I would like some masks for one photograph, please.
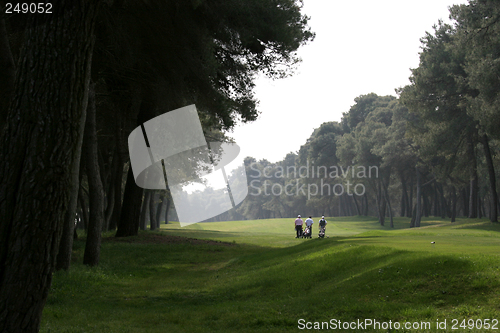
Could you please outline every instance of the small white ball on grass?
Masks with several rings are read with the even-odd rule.
[[[431,241],[431,244],[435,244],[434,240],[432,243]]]

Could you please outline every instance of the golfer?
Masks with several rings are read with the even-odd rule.
[[[296,218],[295,222],[296,238],[298,238],[302,236],[302,232],[303,220],[301,219],[301,215],[298,215],[297,220]]]
[[[312,226],[314,222],[313,221],[311,216],[309,216],[309,218],[305,220],[306,227],[309,227],[310,229],[309,238],[313,238],[311,237],[312,231]]]
[[[321,220],[319,222],[319,230],[321,231],[322,228],[326,228],[327,221],[326,221],[324,216],[322,216]]]

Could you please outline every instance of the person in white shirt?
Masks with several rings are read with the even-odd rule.
[[[313,221],[311,216],[309,216],[309,218],[305,220],[306,227],[309,227],[309,238],[313,238],[311,237],[312,231],[312,226],[314,222],[315,221]]]

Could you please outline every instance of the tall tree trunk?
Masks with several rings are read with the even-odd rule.
[[[477,202],[478,212],[477,214],[478,218],[482,218],[484,214],[484,209],[483,200],[481,198],[479,192],[477,198]]]
[[[112,182],[109,182],[109,188],[107,196],[107,205],[104,214],[104,221],[102,230],[105,231],[111,230],[109,228],[111,219],[113,214],[115,201],[115,189],[114,182],[110,181]]]
[[[381,226],[384,226],[385,224],[386,211],[387,203],[384,196],[381,196],[380,213],[379,221]]]
[[[413,180],[413,173],[411,173],[410,176],[410,185],[409,190],[410,188],[408,199],[408,205],[407,209],[408,215],[407,217],[413,217],[416,215],[413,215],[414,210],[413,207],[414,207],[413,202],[413,195],[414,191]]]
[[[421,201],[422,193],[421,195],[422,190],[421,181],[421,176],[417,165],[416,167],[417,188],[416,193],[416,207],[415,214],[416,212],[415,220],[415,224],[414,222],[415,227],[420,227],[421,217],[422,212],[421,205]]]
[[[62,270],[60,269],[68,270],[70,266],[72,253],[73,243],[76,233],[75,219],[78,203],[79,192],[81,177],[80,169],[83,167],[81,157],[81,153],[78,159],[78,167],[74,169],[71,199],[69,207],[65,214],[65,220],[59,248],[59,250],[56,262],[56,270]],[[85,120],[81,121],[85,123]]]
[[[382,180],[383,192],[385,200],[387,203],[389,211],[390,223],[390,227],[393,228],[394,228],[393,216],[391,203],[390,200],[388,193],[387,187],[390,185],[388,183],[387,185],[386,187],[384,183]],[[388,182],[390,181],[390,177],[389,180]]]
[[[412,215],[410,223],[410,228],[414,228],[415,226],[415,222],[417,214],[416,213],[416,203],[412,210],[412,214],[410,215]]]
[[[437,188],[437,184],[434,180],[433,193],[433,216],[437,217],[438,216],[440,215],[440,206],[438,198]]]
[[[475,153],[474,145],[472,139],[471,139],[469,143],[468,150],[468,156],[472,166],[471,171],[470,179],[469,210],[469,218],[477,218],[477,206],[478,186],[477,163]]]
[[[83,263],[90,266],[95,266],[99,263],[101,239],[102,226],[104,222],[104,192],[98,159],[98,155],[96,117],[95,84],[91,83],[89,90],[89,96],[87,112],[87,118],[85,127],[84,144],[84,149],[88,182],[89,186],[89,222],[85,249]]]
[[[154,191],[152,190],[150,191],[149,210],[150,226],[150,230],[155,230],[157,226],[156,217],[156,213],[155,209],[156,207],[155,202],[155,198],[156,196]]]
[[[130,167],[127,179],[122,206],[122,211],[120,215],[120,219],[117,232],[115,237],[133,236],[138,234],[140,210],[142,199],[143,189],[136,185],[133,175],[132,168]],[[153,102],[152,89],[145,87],[142,92],[142,99],[140,109],[137,120],[137,126],[141,125],[155,116],[155,106]]]
[[[5,129],[2,136],[0,148],[0,332],[38,332],[42,312],[50,287],[66,212],[69,208],[75,164],[80,153],[93,47],[93,33],[98,1],[93,0],[61,0],[53,8],[53,15],[34,15],[29,19],[25,32],[24,46],[21,52],[14,91]]]
[[[490,203],[490,222],[498,222],[498,213],[497,215],[498,207],[498,196],[496,188],[496,178],[494,166],[491,153],[489,146],[489,137],[485,134],[481,137],[481,141],[483,146],[487,164],[488,169],[491,198]]]
[[[89,218],[88,215],[88,211],[85,199],[85,195],[83,190],[81,186],[80,186],[79,190],[79,194],[78,199],[82,212],[82,216],[83,224],[85,232],[88,230],[88,222]]]
[[[15,74],[15,63],[12,54],[8,38],[8,35],[4,18],[3,9],[0,13],[0,135],[2,132],[7,120],[7,112],[14,88]]]
[[[139,226],[140,230],[146,230],[147,222],[147,213],[149,206],[150,196],[151,192],[148,190],[144,190],[143,200],[142,202],[140,215],[140,219]]]
[[[464,217],[468,217],[469,215],[469,195],[468,197],[469,190],[469,186],[466,187],[461,190],[462,201],[463,205],[462,206],[463,215]]]
[[[123,141],[122,134],[123,120],[119,119],[117,122],[115,129],[115,144],[116,156],[117,162],[113,180],[112,180],[114,188],[114,202],[113,213],[110,219],[109,226],[108,230],[115,230],[117,227],[122,207],[122,189],[124,174],[124,154],[126,157],[126,153],[122,152]]]
[[[171,204],[170,194],[168,194],[168,196],[166,198],[167,201],[166,202],[165,217],[165,224],[167,224],[169,223],[168,216]]]
[[[478,199],[477,201],[478,195],[478,182],[477,173],[470,181],[470,185],[469,212],[469,218],[477,218],[477,213],[478,207],[477,208]]]
[[[440,184],[439,188],[440,192],[441,208],[441,218],[444,219],[445,219],[447,215],[451,215],[449,213],[449,208],[445,197],[444,188],[442,184]]]
[[[165,195],[164,191],[161,191],[159,195],[159,202],[157,205],[156,211],[156,215],[155,219],[157,223],[157,227],[160,228],[161,213],[163,209],[163,207],[165,203]]]
[[[383,181],[379,180],[377,188],[377,193],[378,203],[377,203],[379,214],[379,222],[381,226],[384,226],[385,222],[386,207],[387,203],[386,204],[385,198],[382,193],[383,192],[382,187],[383,187],[382,182]]]
[[[356,197],[358,195],[354,194],[352,196],[355,206],[356,210],[356,214],[359,216],[361,215],[361,211],[358,203]]]
[[[117,157],[119,159],[115,177],[113,181],[114,191],[115,192],[114,199],[114,204],[113,213],[110,219],[109,226],[109,230],[115,230],[117,227],[122,207],[122,188],[124,172],[123,170],[124,168],[123,160],[120,153]]]
[[[364,216],[368,216],[369,208],[368,201],[368,197],[366,191],[363,196],[365,204],[364,208],[364,212],[363,214]]]
[[[346,193],[342,193],[344,194],[341,196],[343,200],[343,205],[344,215],[347,216],[351,216],[349,201],[349,198]]]
[[[126,184],[124,192],[121,212],[117,230],[116,237],[123,237],[138,235],[140,210],[141,206],[143,189],[137,186],[134,179],[132,168],[129,167]]]
[[[451,222],[455,222],[456,214],[457,203],[457,199],[456,190],[454,186],[452,186],[451,189],[452,204],[451,215]]]
[[[429,197],[427,194],[428,191],[427,191],[425,186],[422,186],[422,193],[423,209],[424,215],[425,217],[429,217],[430,213],[430,207],[431,209],[429,202]]]
[[[106,231],[110,230],[110,225],[114,210],[116,199],[115,201],[115,196],[116,190],[115,181],[119,172],[119,169],[121,161],[119,161],[119,152],[114,149],[113,154],[112,161],[108,171],[106,187],[107,188],[106,193],[106,206],[104,216],[105,216],[104,220],[103,231]]]
[[[406,180],[404,177],[402,171],[400,174],[400,177],[402,189],[401,203],[400,210],[400,216],[403,217],[408,215],[407,211],[408,203],[408,196],[407,189]]]

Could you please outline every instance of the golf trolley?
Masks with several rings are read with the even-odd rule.
[[[311,226],[307,226],[303,232],[302,234],[302,238],[312,238],[311,235]]]
[[[323,238],[325,237],[326,227],[321,227],[320,230],[318,237],[319,238]]]

